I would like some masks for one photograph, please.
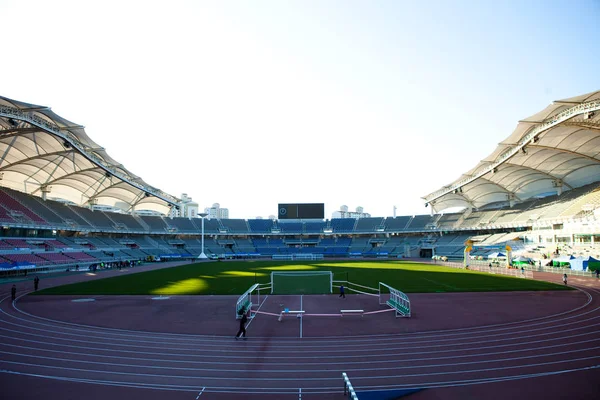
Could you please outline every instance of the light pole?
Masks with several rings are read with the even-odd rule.
[[[204,252],[204,218],[209,214],[205,213],[198,213],[198,214],[201,218],[201,253],[198,257],[198,259],[206,259],[208,258]]]

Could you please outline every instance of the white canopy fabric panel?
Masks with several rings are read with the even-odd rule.
[[[43,193],[49,198],[55,198],[69,201],[81,206],[92,204],[115,206],[127,211],[140,210],[150,210],[168,214],[170,208],[179,204],[180,200],[151,186],[125,168],[89,137],[82,126],[71,122],[57,115],[47,107],[20,102],[0,96],[0,185],[41,197]]]
[[[557,101],[534,115],[519,122],[512,134],[499,144],[497,148],[477,165],[450,184],[424,197],[427,205],[431,205],[437,212],[454,207],[470,207],[478,209],[494,203],[511,201],[520,202],[529,198],[560,190],[566,191],[600,180],[600,90],[583,95]]]

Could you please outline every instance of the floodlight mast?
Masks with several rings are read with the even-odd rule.
[[[204,218],[209,214],[207,213],[198,213],[198,214],[201,218],[201,253],[198,257],[198,259],[206,259],[208,258],[205,253],[204,250]]]

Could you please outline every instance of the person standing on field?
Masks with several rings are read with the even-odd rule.
[[[245,325],[248,319],[247,317],[247,313],[243,310],[242,309],[243,315],[242,313],[242,317],[240,320],[240,327],[238,332],[235,337],[236,340],[241,336],[244,340],[248,339],[246,337],[246,332]]]

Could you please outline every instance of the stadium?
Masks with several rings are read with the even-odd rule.
[[[532,397],[560,398],[568,387],[570,398],[591,398],[598,393],[600,349],[596,324],[600,295],[596,272],[600,270],[600,91],[556,101],[534,115],[519,121],[516,129],[476,166],[442,188],[423,196],[424,214],[359,218],[211,219],[189,209],[185,200],[154,187],[116,161],[77,124],[57,115],[48,107],[0,97],[0,223],[0,274],[3,281],[2,322],[7,340],[0,361],[9,390],[34,383],[41,388],[30,397],[56,392],[89,397],[200,398],[345,398],[347,391],[361,399],[463,397],[516,398],[525,391]],[[175,284],[124,292],[100,286],[63,292],[62,284],[111,281],[105,277],[135,279],[142,271],[157,274],[179,267],[193,275],[201,268],[204,281],[228,275],[245,279],[213,293]],[[428,277],[429,287],[409,286],[410,275],[387,276],[383,266],[416,262]],[[240,308],[250,315],[257,339],[244,342],[242,356],[231,348]],[[512,290],[490,283],[489,293],[475,293],[487,280],[464,284],[441,280],[443,275],[468,279],[512,276]],[[345,307],[324,304],[321,294],[336,292],[342,284],[353,296]],[[294,290],[316,265],[326,265],[329,271],[302,288]],[[31,295],[34,276],[41,276],[44,288],[58,288],[55,294]],[[182,323],[189,308],[206,310],[192,323]],[[111,348],[112,353],[92,354],[95,341]],[[573,290],[535,284],[561,284],[565,273]],[[62,339],[75,346],[67,350],[51,350]],[[202,349],[195,362],[185,358],[190,348]],[[12,285],[19,285],[19,297],[11,303],[8,297]],[[287,282],[272,274],[285,270],[292,271]],[[155,293],[152,304],[137,296]],[[157,313],[170,316],[153,325]],[[237,379],[241,372],[250,372],[253,378]],[[361,275],[358,265],[373,269]],[[174,295],[182,303],[170,307]],[[156,361],[155,371],[143,367]],[[193,294],[220,294],[224,296],[197,296]]]

